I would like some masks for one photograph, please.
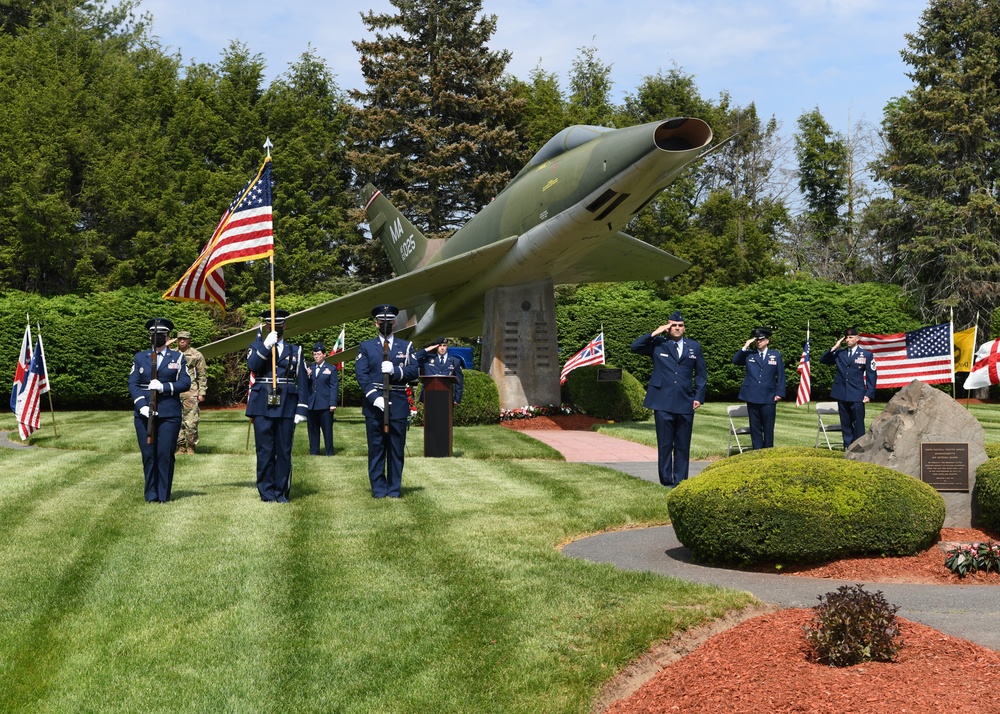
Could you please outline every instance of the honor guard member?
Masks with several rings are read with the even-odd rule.
[[[420,376],[450,376],[458,378],[453,387],[453,403],[458,405],[461,401],[464,382],[463,365],[462,359],[447,352],[448,340],[444,337],[438,337],[433,344],[417,353]],[[420,395],[420,402],[424,401],[423,388]]]
[[[262,501],[288,503],[292,466],[291,455],[296,424],[307,420],[308,375],[303,360],[301,347],[285,343],[282,338],[287,311],[275,310],[274,330],[261,339],[255,340],[248,350],[248,366],[254,377],[254,383],[250,390],[246,416],[253,418],[257,463],[257,487]],[[270,311],[265,310],[260,315],[270,327]],[[274,354],[275,372],[272,376],[272,350]]]
[[[636,339],[631,346],[633,352],[650,356],[653,361],[653,370],[647,388],[644,406],[653,410],[658,444],[658,470],[661,485],[674,486],[688,477],[690,444],[695,410],[705,401],[707,389],[707,369],[700,343],[684,336],[685,328],[683,318],[679,311],[674,311],[667,323]]]
[[[187,331],[177,331],[177,349],[184,355],[191,384],[191,388],[181,396],[182,411],[180,435],[178,441],[178,453],[185,454],[194,454],[199,440],[198,433],[200,418],[200,404],[204,401],[207,390],[207,366],[203,355],[197,350],[191,346],[191,333]]]
[[[309,376],[307,423],[310,455],[319,455],[320,433],[322,432],[326,456],[334,456],[333,428],[333,418],[338,402],[339,379],[337,367],[325,363],[325,349],[322,343],[314,344],[313,357],[314,363],[306,369]]]
[[[877,378],[875,358],[873,353],[858,346],[859,333],[856,328],[848,328],[840,339],[819,359],[822,364],[835,365],[836,369],[831,395],[833,399],[837,401],[845,450],[865,433],[865,406],[875,395]],[[842,342],[846,342],[845,349],[839,349]]]
[[[745,367],[745,375],[738,398],[746,403],[749,417],[751,441],[754,449],[770,448],[774,446],[774,430],[777,402],[785,397],[785,373],[782,357],[779,351],[768,348],[771,331],[765,328],[756,328],[741,350],[736,352],[732,360],[733,364]]]
[[[361,342],[355,365],[356,379],[364,395],[362,409],[366,422],[369,476],[373,497],[378,498],[398,498],[401,494],[401,481],[409,406],[405,386],[418,378],[418,365],[410,343],[393,335],[395,320],[399,310],[391,305],[378,305],[371,311],[380,337]]]
[[[147,502],[166,502],[170,500],[177,442],[181,419],[180,395],[190,388],[190,379],[183,354],[167,347],[168,334],[173,328],[172,322],[164,318],[154,318],[146,322],[152,348],[136,353],[128,381],[129,391],[134,403],[134,425],[143,463],[145,480],[144,497]]]

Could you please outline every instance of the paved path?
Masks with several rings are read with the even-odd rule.
[[[856,582],[781,575],[759,574],[695,564],[690,561],[690,553],[677,539],[671,526],[664,526],[594,535],[569,544],[562,549],[567,556],[613,565],[624,570],[647,571],[695,582],[751,592],[759,600],[785,607],[813,607],[818,596]],[[899,615],[949,634],[1000,651],[1000,593],[997,586],[973,585],[932,585],[864,583],[868,592],[882,591],[889,602],[900,606]],[[613,468],[657,484],[656,450],[593,432],[524,431],[529,435],[559,450],[569,461],[589,463]],[[696,475],[708,462],[692,462],[690,475]]]

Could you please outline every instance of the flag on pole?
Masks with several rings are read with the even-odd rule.
[[[31,344],[30,321],[26,326],[16,369],[10,399],[10,407],[12,412],[17,412],[17,401],[24,388],[26,376],[30,366],[31,352]]]
[[[977,327],[975,324],[973,327],[960,331],[954,333],[954,348],[955,372],[970,372],[972,368],[975,355],[975,345],[977,334]]]
[[[800,378],[796,398],[796,406],[801,406],[811,401],[811,382],[810,359],[810,339],[808,329],[807,336],[797,369]]]
[[[336,354],[344,351],[346,339],[346,328],[343,327],[334,345],[328,354],[328,356],[332,356]],[[341,362],[335,362],[336,370],[340,371],[343,366]]]
[[[1000,372],[998,372],[998,362],[1000,362],[1000,339],[996,339],[980,346],[975,356],[976,360],[972,367],[963,387],[967,390],[975,389],[1000,383]]]
[[[599,335],[592,340],[580,351],[568,359],[563,368],[560,375],[560,384],[564,384],[570,371],[582,366],[600,364],[605,364],[605,356],[603,338],[603,330]]]
[[[19,426],[19,432],[22,440],[27,440],[32,433],[40,427],[40,396],[47,387],[47,380],[44,367],[44,359],[40,342],[38,342],[33,353],[25,380],[24,388],[18,396],[16,413]]]
[[[223,266],[228,263],[249,261],[273,256],[273,237],[271,171],[271,160],[268,156],[256,175],[240,191],[224,213],[212,236],[197,259],[180,280],[164,293],[163,299],[215,303],[225,310],[226,300]]]
[[[914,379],[930,384],[953,382],[954,362],[951,323],[944,323],[939,325],[924,327],[910,332],[884,335],[862,333],[859,337],[858,346],[873,352],[878,366],[878,388],[897,388],[906,386]]]
[[[41,364],[42,378],[39,394],[44,394],[50,391],[50,386],[47,369],[47,364],[44,355],[41,331],[40,330],[40,326],[36,325],[38,327],[37,348],[37,353],[39,356]]]

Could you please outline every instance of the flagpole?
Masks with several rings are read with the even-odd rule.
[[[51,382],[50,384],[47,368],[47,364],[44,357],[44,350],[42,346],[42,340],[40,324],[36,322],[36,330],[38,334],[39,346],[42,357],[42,365],[46,380],[48,399],[50,406],[50,412],[53,424],[54,437],[58,437],[54,412],[54,409],[51,392]]]
[[[273,248],[269,257],[270,275],[270,301],[271,331],[276,332],[275,286],[274,271],[274,252]],[[277,394],[276,355],[276,343],[271,349],[272,375],[272,394]],[[270,161],[271,157],[270,150],[273,146],[268,136],[263,146],[266,150],[267,154],[265,162]]]
[[[953,306],[950,309],[950,315],[949,328],[951,336],[951,351],[952,363],[951,367],[952,381],[951,379],[952,395],[953,399],[956,399],[956,390],[955,369],[954,350],[955,346],[954,339],[954,325]]]

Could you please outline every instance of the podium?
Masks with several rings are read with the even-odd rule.
[[[456,377],[448,375],[422,375],[420,379],[423,386],[424,418],[424,457],[452,457],[453,395],[453,390],[458,381]]]

